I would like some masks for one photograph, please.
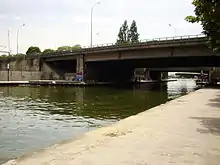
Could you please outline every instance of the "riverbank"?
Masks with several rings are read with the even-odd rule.
[[[132,116],[111,126],[102,128],[85,134],[77,139],[67,141],[37,152],[36,153],[28,154],[5,164],[6,165],[37,165],[46,164],[50,165],[77,164],[94,164],[98,165],[109,164],[161,164],[165,165],[172,164],[184,164],[215,165],[219,164],[220,160],[220,89],[202,89],[197,91],[146,111],[135,116]]]

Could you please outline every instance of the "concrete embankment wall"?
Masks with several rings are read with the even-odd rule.
[[[35,59],[23,59],[11,61],[3,60],[0,61],[0,81],[7,81],[9,77],[10,82],[11,81],[19,81],[38,80],[54,80],[59,79],[62,77],[52,69],[45,63],[41,61],[37,58]],[[9,72],[7,67],[7,65],[8,67],[8,63],[10,67]]]
[[[41,72],[35,71],[36,72],[24,71],[10,71],[9,74],[9,80],[12,81],[22,81],[35,80],[39,80],[41,77]],[[8,81],[8,71],[0,71],[0,81]]]

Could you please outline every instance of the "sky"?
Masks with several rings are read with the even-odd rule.
[[[19,39],[19,53],[25,53],[29,46],[39,46],[41,50],[48,48],[55,49],[60,46],[72,46],[78,44],[85,46],[90,46],[90,19],[91,7],[99,1],[95,0],[15,0],[0,0],[0,45],[6,46],[5,50],[7,50],[8,42],[8,29],[10,32],[10,45],[12,53],[16,53],[17,35],[16,36],[18,28],[23,24],[26,26],[20,28]],[[140,35],[140,39],[149,39],[161,37],[167,37],[177,35],[188,35],[199,34],[203,31],[199,24],[192,24],[185,21],[184,18],[188,15],[194,15],[194,6],[191,4],[192,0],[100,0],[100,5],[95,6],[93,14],[93,45],[98,44],[115,43],[120,27],[126,19],[130,25],[133,19],[136,21],[138,29]],[[1,46],[0,50],[3,50]]]

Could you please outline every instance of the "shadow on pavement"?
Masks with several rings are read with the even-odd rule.
[[[213,107],[220,108],[220,94],[219,94],[215,96],[217,97],[213,99],[211,99],[209,100],[210,104],[209,102],[208,105]]]
[[[205,127],[204,129],[197,129],[198,132],[203,133],[209,133],[213,134],[217,136],[220,136],[220,118],[210,117],[191,117],[191,119],[195,119],[200,121],[201,125]]]
[[[220,118],[218,117],[191,117],[191,119],[194,119],[199,120],[200,124],[205,128],[203,129],[197,129],[198,132],[203,133],[209,133],[213,134],[217,136],[220,136]],[[218,93],[214,99],[210,99],[208,104],[206,104],[212,107],[219,108],[219,113],[220,111],[220,93]]]

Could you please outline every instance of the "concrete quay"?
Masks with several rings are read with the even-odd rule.
[[[28,85],[29,83],[29,81],[0,81],[0,86],[13,86],[24,85]]]
[[[34,86],[79,86],[83,87],[88,86],[99,86],[112,85],[115,83],[107,82],[82,82],[76,81],[58,80],[31,80],[27,81],[0,81],[0,86],[29,86],[27,85]],[[167,79],[165,80],[158,81],[150,80],[146,81],[136,82],[136,84],[140,84],[149,83],[147,84],[154,83],[163,83],[173,81],[178,81],[174,79]]]
[[[82,86],[82,87],[86,86],[103,85],[111,85],[111,83],[97,82],[99,83],[87,82],[89,83],[85,82],[72,81],[60,80],[30,80],[28,81],[0,81],[0,86],[25,86],[23,85],[28,86]]]
[[[135,116],[132,116],[117,123],[111,126],[98,129],[87,133],[80,137],[57,144],[37,152],[25,155],[15,160],[10,161],[4,165],[71,165],[75,164],[80,165],[162,165],[220,165],[220,89],[201,89],[197,91],[146,111]]]

